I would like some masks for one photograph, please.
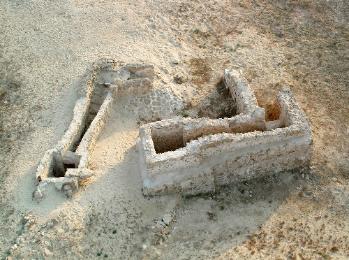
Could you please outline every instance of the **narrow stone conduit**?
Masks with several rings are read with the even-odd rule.
[[[104,101],[108,93],[108,89],[106,85],[101,87],[94,87],[91,97],[90,105],[89,105],[86,117],[85,122],[83,122],[83,117],[79,116],[82,123],[80,127],[82,131],[77,133],[77,139],[71,146],[70,150],[66,151],[63,153],[56,150],[52,152],[52,171],[49,176],[58,178],[65,177],[66,172],[70,169],[74,169],[78,168],[80,163],[81,157],[76,151],[84,137],[86,132],[90,128],[91,124],[96,117],[101,108]]]
[[[93,64],[86,72],[82,80],[82,87],[87,90],[85,97],[78,99],[74,108],[73,118],[69,127],[62,138],[56,146],[45,153],[37,168],[36,175],[37,186],[33,194],[33,198],[37,201],[41,201],[47,194],[49,186],[53,185],[57,190],[62,191],[69,197],[78,189],[79,182],[93,175],[93,171],[89,169],[90,158],[97,139],[103,129],[115,99],[120,96],[132,93],[140,94],[148,92],[151,89],[154,76],[153,66],[148,65],[134,64],[124,65],[113,60],[102,60]]]

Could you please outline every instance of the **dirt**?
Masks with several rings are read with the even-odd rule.
[[[192,83],[197,84],[195,85],[200,86],[201,84],[209,82],[209,81],[211,78],[211,73],[212,69],[210,67],[208,63],[209,62],[204,59],[200,58],[193,58],[189,60],[190,73],[192,77]]]
[[[0,5],[0,258],[18,259],[35,258],[60,259],[63,255],[68,258],[157,259],[205,259],[210,258],[253,259],[347,259],[349,255],[349,128],[349,32],[348,28],[349,6],[346,1],[237,1],[233,0],[213,1],[110,1],[29,1],[25,2],[4,0]],[[45,151],[57,143],[69,125],[75,101],[83,92],[79,83],[87,65],[105,56],[129,63],[147,62],[154,65],[156,73],[156,88],[168,87],[181,96],[197,114],[210,104],[218,105],[217,98],[222,94],[217,86],[224,68],[240,69],[263,104],[272,104],[278,90],[285,85],[289,86],[311,122],[313,138],[313,155],[309,171],[283,173],[225,187],[216,194],[186,198],[171,196],[144,198],[141,189],[141,180],[137,168],[137,121],[126,107],[119,103],[98,142],[94,155],[93,169],[97,172],[71,200],[58,193],[54,193],[39,205],[32,201],[35,168]],[[208,114],[231,113],[223,107]],[[171,223],[163,221],[164,216],[173,216]],[[270,113],[270,119],[276,117],[277,113]],[[175,75],[180,75],[180,80],[174,80]]]

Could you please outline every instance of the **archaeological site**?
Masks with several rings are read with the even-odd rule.
[[[273,118],[269,118],[264,108],[260,107],[253,92],[239,71],[226,69],[222,76],[224,86],[233,100],[232,105],[237,113],[228,117],[212,119],[208,118],[172,117],[180,106],[180,102],[173,102],[167,98],[161,98],[163,94],[151,95],[154,72],[153,65],[129,64],[119,67],[116,61],[108,60],[94,63],[88,70],[83,81],[86,91],[86,96],[77,100],[72,121],[68,129],[55,148],[48,150],[40,162],[36,172],[37,187],[33,194],[33,198],[38,201],[42,200],[50,185],[63,192],[70,198],[78,188],[79,182],[92,176],[93,172],[89,167],[89,161],[97,139],[105,125],[113,103],[118,102],[130,95],[132,100],[147,95],[140,109],[148,112],[147,118],[151,119],[158,118],[154,121],[140,125],[138,146],[139,154],[139,167],[143,181],[143,195],[152,195],[175,192],[190,195],[214,192],[216,187],[242,181],[265,174],[271,174],[289,170],[309,167],[311,151],[311,129],[305,114],[299,107],[290,90],[286,88],[281,90],[272,109]]]
[[[243,0],[170,1],[156,0],[77,0],[33,1],[1,0],[0,5],[0,260],[35,259],[130,259],[138,260],[265,259],[326,260],[349,259],[349,0],[281,0],[277,1]]]

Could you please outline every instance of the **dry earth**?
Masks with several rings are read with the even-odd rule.
[[[349,259],[349,32],[348,28],[349,4],[346,0],[328,1],[256,1],[238,0],[176,1],[144,0],[140,1],[84,0],[31,1],[1,0],[0,5],[0,257],[6,259],[77,259],[81,258],[144,259],[243,259]],[[137,154],[135,143],[138,133],[137,120],[125,104],[118,104],[97,144],[92,163],[97,175],[72,199],[68,200],[59,194],[54,194],[41,204],[32,202],[35,167],[46,150],[57,143],[69,125],[75,101],[82,91],[78,82],[89,63],[104,57],[117,59],[128,63],[145,62],[156,66],[156,88],[169,87],[187,102],[189,114],[195,111],[202,115],[210,115],[207,109],[218,105],[216,89],[224,67],[240,68],[257,94],[261,105],[267,106],[280,88],[285,84],[289,85],[311,121],[314,141],[313,158],[309,172],[293,172],[237,184],[226,187],[216,194],[187,198],[176,196],[144,198],[141,192],[141,182],[137,167]]]

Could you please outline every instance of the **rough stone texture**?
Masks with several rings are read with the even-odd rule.
[[[233,98],[236,102],[237,109],[237,113],[243,113],[247,114],[251,113],[258,107],[256,98],[254,94],[248,85],[247,80],[240,76],[240,72],[235,70],[229,71],[231,70],[225,70],[224,75],[224,82],[227,88],[229,88],[231,94]]]
[[[153,121],[163,119],[168,119],[175,116],[176,114],[184,108],[184,104],[180,97],[176,96],[170,89],[155,89],[146,94],[140,95],[130,96],[128,100],[125,100],[127,106],[134,111],[141,120],[148,121]]]
[[[37,187],[33,194],[33,198],[38,201],[44,198],[51,183],[57,190],[62,191],[69,197],[77,190],[79,181],[89,177],[94,173],[88,169],[89,163],[90,155],[94,148],[95,143],[105,124],[114,101],[119,94],[123,95],[126,93],[146,93],[151,88],[154,75],[153,66],[136,64],[123,66],[112,60],[102,60],[95,63],[88,69],[81,82],[86,91],[86,95],[78,100],[74,108],[73,118],[68,129],[55,148],[48,150],[43,157],[38,166],[36,173]]]
[[[307,166],[311,155],[311,132],[309,124],[304,114],[298,106],[289,90],[285,89],[280,92],[277,100],[281,110],[280,119],[269,122],[265,122],[265,112],[263,108],[258,107],[256,99],[246,82],[237,71],[231,71],[225,70],[225,82],[237,104],[238,115],[234,117],[214,120],[205,118],[198,119],[184,118],[177,118],[159,121],[143,125],[140,129],[139,149],[140,153],[140,165],[143,181],[143,194],[148,195],[163,193],[179,192],[185,194],[193,194],[213,192],[218,186],[268,173],[273,173]]]

